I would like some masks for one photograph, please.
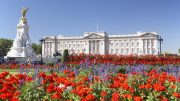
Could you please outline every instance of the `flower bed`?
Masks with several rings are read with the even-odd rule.
[[[41,101],[47,101],[51,100],[60,101],[64,100],[71,101],[105,101],[109,100],[116,101],[153,101],[157,100],[162,101],[178,101],[180,98],[180,57],[168,57],[146,56],[139,57],[137,56],[130,56],[102,55],[81,55],[77,55],[71,56],[71,60],[69,63],[61,64],[62,63],[51,65],[36,65],[14,64],[8,64],[0,65],[0,100],[21,101],[32,101],[36,100]],[[3,72],[8,71],[10,72]]]
[[[163,56],[147,55],[138,56],[136,55],[114,55],[116,54],[112,55],[108,54],[109,55],[97,55],[87,54],[89,55],[83,54],[78,54],[80,55],[73,54],[75,55],[71,55],[70,58],[71,62],[67,64],[79,64],[83,62],[86,62],[88,60],[91,64],[104,63],[102,64],[107,63],[118,65],[131,65],[138,64],[155,65],[164,65],[175,64],[179,65],[180,63],[180,56],[175,57],[171,56]]]
[[[64,70],[63,73],[58,73],[60,74],[54,73],[48,74],[41,71],[35,78],[27,76],[23,74],[12,75],[7,72],[0,73],[0,99],[3,100],[23,100],[21,101],[28,100],[26,101],[33,100],[55,100],[62,99],[60,100],[93,101],[98,101],[96,100],[107,101],[107,100],[118,101],[120,98],[122,101],[131,100],[138,101],[147,100],[151,101],[158,100],[163,100],[165,101],[170,100],[177,101],[180,97],[180,81],[173,76],[169,75],[165,72],[159,73],[155,70],[149,72],[139,73],[133,73],[129,75],[120,73],[111,74],[111,73],[106,76],[106,79],[101,78],[100,76],[96,76],[92,75],[90,71],[86,72],[83,72],[76,76],[75,73],[69,70]]]

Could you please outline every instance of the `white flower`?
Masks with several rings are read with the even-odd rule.
[[[57,87],[62,88],[66,87],[65,86],[64,84],[61,84]]]

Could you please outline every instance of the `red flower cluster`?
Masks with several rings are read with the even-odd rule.
[[[110,80],[111,81],[113,81],[113,83],[112,83],[108,86],[116,92],[112,94],[112,100],[117,101],[117,99],[133,99],[136,101],[142,101],[143,99],[145,100],[147,96],[149,96],[148,94],[152,93],[152,95],[155,95],[157,93],[162,94],[162,95],[157,96],[158,99],[166,101],[165,98],[166,100],[168,96],[171,96],[171,94],[177,98],[179,98],[180,97],[180,93],[176,93],[176,88],[177,86],[175,84],[180,82],[176,81],[175,77],[171,76],[164,72],[165,73],[158,73],[154,70],[153,69],[150,73],[146,73],[143,75],[143,79],[142,80],[142,75],[136,74],[131,75],[131,79],[127,74],[122,74],[120,73],[116,76],[111,77]],[[164,95],[163,96],[163,92],[165,94],[168,92],[169,95]],[[136,79],[133,78],[136,77]],[[172,93],[173,91],[175,93]],[[128,83],[131,82],[133,83]],[[132,96],[135,95],[137,96]]]
[[[109,55],[111,54],[105,55],[97,55],[87,54],[89,55],[84,54],[74,55],[74,54],[70,56],[70,60],[71,60],[69,64],[80,64],[81,62],[85,62],[86,59],[88,59],[91,64],[102,63],[109,63],[117,65],[127,65],[140,64],[157,65],[175,64],[180,64],[180,57],[167,56],[163,56],[147,55],[138,56],[136,55]]]
[[[91,74],[93,78],[89,79],[88,74],[80,75],[80,74],[75,77],[75,73],[70,70],[64,70],[63,72],[58,74],[56,73],[52,73],[50,74],[42,72],[38,74],[38,77],[34,80],[41,80],[39,85],[37,87],[46,93],[43,95],[44,100],[59,100],[57,99],[73,101],[71,100],[90,101],[106,101],[110,100],[115,101],[123,100],[121,101],[130,100],[136,101],[151,100],[157,100],[166,101],[170,100],[175,99],[175,100],[180,98],[179,87],[180,82],[179,81],[175,79],[175,77],[166,73],[165,72],[161,73],[156,72],[156,70],[153,70],[149,72],[144,72],[142,75],[141,73],[125,74],[120,73],[116,74],[112,74],[108,75],[107,81],[97,75],[95,76]],[[4,72],[0,74],[0,100],[4,100],[17,101],[19,100],[19,96],[23,91],[21,93],[21,89],[18,89],[25,83],[30,83],[28,82],[34,83],[35,81],[32,82],[32,78],[24,74],[20,74],[12,75],[7,72]]]
[[[68,70],[64,70],[64,75],[62,76],[58,76],[57,74],[53,73],[50,75],[46,75],[45,73],[41,72],[39,75],[39,77],[43,78],[42,84],[43,90],[44,88],[46,92],[52,95],[51,97],[52,99],[56,99],[63,98],[62,95],[62,93],[69,90],[71,93],[80,97],[82,101],[90,101],[95,99],[95,96],[93,95],[92,94],[93,91],[91,87],[90,89],[88,83],[85,82],[87,81],[86,77],[82,77],[82,76],[77,79],[80,81],[76,82],[73,81],[75,81],[75,77],[74,72],[72,72]]]
[[[15,75],[15,76],[8,73],[8,72],[4,72],[0,74],[0,99],[3,100],[18,101],[18,97],[20,94],[19,90],[18,90],[20,86],[20,82],[18,81],[25,81],[22,83],[28,82],[26,81],[31,81],[31,78],[23,74],[19,74]]]

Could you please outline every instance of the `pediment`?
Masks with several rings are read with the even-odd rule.
[[[45,37],[44,39],[48,41],[51,41],[55,39],[51,37],[50,37]]]
[[[157,37],[157,35],[153,33],[146,33],[141,35],[143,37]]]
[[[105,37],[97,34],[91,34],[89,35],[84,37],[84,38],[91,39],[96,39],[103,38]]]

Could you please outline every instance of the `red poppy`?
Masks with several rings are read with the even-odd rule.
[[[105,91],[101,91],[101,97],[105,97],[107,94],[107,92]]]
[[[112,94],[112,96],[111,100],[114,101],[119,101],[120,97],[119,93],[115,92]]]

